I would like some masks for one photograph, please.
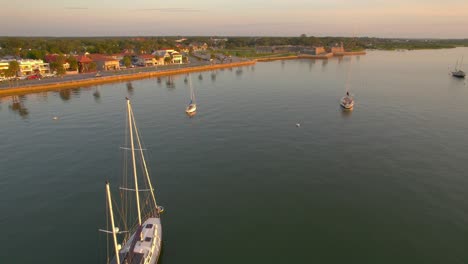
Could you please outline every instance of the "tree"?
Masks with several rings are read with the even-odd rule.
[[[78,70],[78,64],[77,59],[73,56],[69,56],[68,58],[68,62],[70,66],[69,70],[74,71]]]
[[[164,60],[165,64],[169,64],[171,61],[171,57],[165,57]]]
[[[64,75],[66,72],[65,68],[63,67],[63,63],[60,63],[57,59],[57,61],[50,63],[50,67],[51,71],[53,71],[58,75]]]
[[[55,61],[50,63],[50,67],[51,71],[55,71],[57,75],[62,75],[66,73],[66,71],[64,67],[64,65],[66,62],[65,56],[61,55],[57,57]]]
[[[20,67],[18,62],[16,61],[11,61],[10,60],[9,65],[8,69],[5,72],[6,77],[16,77],[19,71],[20,71]]]
[[[131,58],[128,56],[124,56],[123,61],[123,65],[124,63],[125,67],[129,68],[132,64]]]
[[[91,72],[95,71],[97,68],[97,64],[95,62],[91,62],[89,65],[88,70]]]

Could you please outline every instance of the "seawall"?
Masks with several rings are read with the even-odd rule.
[[[26,86],[0,89],[0,96],[4,96],[29,93],[52,90],[58,90],[79,87],[96,85],[100,84],[125,81],[156,77],[175,75],[196,72],[207,71],[224,68],[228,68],[246,66],[256,64],[255,60],[250,61],[240,62],[233,63],[190,67],[179,69],[174,69],[163,71],[145,72],[139,73],[110,76],[97,77],[81,80],[60,82],[45,84],[41,84]]]

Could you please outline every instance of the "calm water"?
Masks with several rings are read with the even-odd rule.
[[[50,92],[2,99],[0,106],[2,149],[0,156],[0,226],[3,234],[0,240],[0,263],[103,263],[105,258],[105,236],[96,230],[105,226],[105,180],[110,179],[115,190],[121,174],[121,146],[124,136],[125,96],[131,97],[139,128],[149,149],[149,162],[159,201],[167,209],[163,217],[164,233],[164,249],[161,262],[167,264],[204,263],[468,263],[468,88],[464,81],[448,76],[448,70],[462,54],[468,57],[468,48],[435,51],[393,52],[370,51],[366,56],[312,62],[308,60],[262,63],[254,66],[216,72],[215,80],[208,71],[192,77],[200,110],[193,119],[183,113],[190,93],[181,76],[174,78],[175,89],[151,79],[57,92]],[[344,93],[348,72],[352,91],[357,100],[354,112],[343,113],[337,103]]]

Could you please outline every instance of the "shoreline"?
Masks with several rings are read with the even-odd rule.
[[[359,55],[365,55],[366,51],[355,52],[329,53],[321,55],[308,55],[304,54],[287,56],[256,58],[248,61],[220,64],[189,67],[179,69],[174,69],[159,71],[142,72],[112,76],[94,77],[88,79],[58,82],[43,84],[39,84],[16,87],[6,88],[0,89],[0,97],[48,91],[56,91],[66,89],[81,87],[85,87],[103,84],[134,80],[183,74],[187,73],[208,71],[217,69],[238,67],[254,65],[258,62],[267,62],[279,60],[309,59],[318,60],[327,60],[331,58],[336,57]]]
[[[112,76],[98,77],[94,77],[89,79],[70,81],[25,86],[0,89],[0,97],[7,96],[31,93],[46,91],[55,91],[65,89],[80,87],[92,86],[101,84],[125,81],[167,76],[176,75],[193,72],[198,72],[214,70],[224,68],[229,68],[253,65],[258,61],[253,60],[249,61],[231,63],[189,67],[180,69],[174,69],[163,71],[159,71],[135,73]]]

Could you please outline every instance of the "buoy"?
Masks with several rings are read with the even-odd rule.
[[[300,127],[302,125],[300,123],[296,123],[296,127]]]

